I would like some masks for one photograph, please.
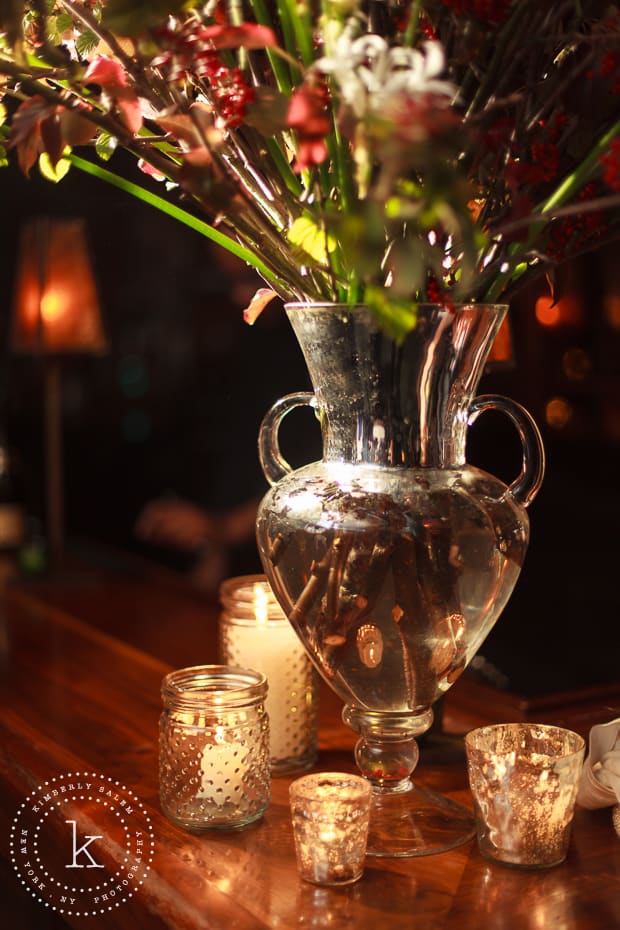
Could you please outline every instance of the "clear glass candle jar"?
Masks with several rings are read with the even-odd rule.
[[[269,804],[270,790],[269,720],[265,707],[267,684],[264,674],[246,669],[216,665],[206,665],[177,670],[164,677],[162,684],[163,711],[160,720],[159,771],[160,800],[162,811],[170,820],[191,831],[240,828],[260,818]]]
[[[268,684],[267,706],[270,722],[270,747],[272,773],[281,774],[307,769],[314,763],[317,753],[317,700],[316,673],[305,649],[278,603],[264,575],[250,575],[227,579],[220,588],[222,610],[220,618],[220,658],[223,663],[256,669],[266,676]]]

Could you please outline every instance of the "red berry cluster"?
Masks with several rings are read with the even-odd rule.
[[[600,61],[600,73],[603,78],[610,79],[610,93],[615,96],[620,95],[620,50],[613,49],[606,52],[602,57]]]
[[[547,249],[548,254],[558,261],[564,258],[570,246],[570,253],[576,253],[585,248],[607,231],[607,227],[604,212],[600,210],[593,210],[555,221],[551,228],[551,233]],[[588,201],[596,197],[599,192],[595,183],[590,183],[584,187],[577,198],[578,202]]]
[[[554,143],[558,142],[562,132],[568,123],[568,115],[562,110],[557,110],[547,122],[542,119],[539,123],[540,127],[545,130],[548,141]]]
[[[615,138],[611,142],[608,151],[600,157],[600,161],[604,168],[603,181],[611,190],[620,192],[620,139]]]
[[[532,183],[539,183],[553,180],[557,177],[560,159],[560,153],[557,145],[553,142],[539,143],[533,143],[531,146],[531,156],[534,164],[531,167],[531,172],[533,176]]]
[[[443,306],[451,312],[455,312],[454,304],[442,293],[436,278],[432,275],[429,275],[427,280],[426,291],[426,297],[428,302],[438,304]]]
[[[484,133],[483,140],[486,148],[493,152],[502,152],[511,147],[511,140],[515,127],[515,123],[514,118],[504,117],[500,117],[495,120]]]
[[[560,159],[560,151],[554,142],[531,143],[529,160],[519,159],[512,159],[508,162],[506,174],[511,183],[516,187],[528,186],[533,187],[553,180],[557,177]]]
[[[243,122],[248,104],[252,103],[255,98],[254,88],[246,84],[242,71],[238,68],[229,68],[223,65],[216,52],[202,55],[195,68],[197,74],[202,78],[206,78],[213,92],[220,116],[228,126],[238,126]]]
[[[617,46],[620,35],[620,11],[612,9],[609,15],[599,24],[598,37],[607,39],[607,49],[603,49],[598,60],[593,67],[586,72],[585,77],[592,81],[597,78],[601,78],[609,82],[609,92],[615,96],[620,95],[620,51]]]
[[[427,39],[433,41],[437,39],[437,33],[430,19],[425,13],[421,13],[419,19],[419,25],[422,35]]]
[[[157,38],[163,50],[152,63],[166,72],[172,80],[179,80],[192,74],[201,79],[207,81],[212,91],[221,117],[228,126],[237,126],[243,121],[247,105],[255,99],[254,87],[247,85],[240,69],[225,66],[209,40],[205,41],[199,29],[193,30],[189,28],[179,34],[164,27],[157,31]]]

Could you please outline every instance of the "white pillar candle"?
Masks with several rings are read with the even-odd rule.
[[[224,606],[220,627],[221,658],[226,664],[259,671],[266,676],[268,684],[266,708],[270,721],[270,754],[273,770],[288,771],[309,766],[314,760],[316,753],[316,705],[315,674],[305,649],[275,599],[264,576],[248,576],[237,579],[231,579],[222,586],[222,602]]]
[[[241,743],[227,741],[225,735],[223,727],[217,727],[212,741],[208,741],[204,747],[201,758],[201,785],[199,791],[199,795],[212,801],[221,806],[231,801],[238,800],[243,789],[243,781],[244,761],[247,751]]]

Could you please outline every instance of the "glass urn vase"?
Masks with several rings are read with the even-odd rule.
[[[539,431],[527,411],[501,395],[474,396],[487,356],[507,308],[503,306],[462,305],[454,308],[419,304],[416,326],[400,345],[375,326],[371,312],[365,306],[290,304],[286,309],[308,367],[315,393],[290,394],[277,402],[264,418],[259,437],[260,462],[271,485],[257,515],[257,538],[264,569],[276,596],[324,679],[344,701],[343,720],[361,736],[354,751],[358,768],[374,787],[368,852],[380,856],[413,856],[450,849],[473,836],[473,821],[467,809],[414,783],[410,777],[418,759],[416,739],[432,725],[432,705],[458,678],[497,620],[519,576],[530,536],[526,508],[538,491],[544,473],[544,454]],[[465,461],[467,428],[485,409],[503,410],[514,423],[523,443],[522,471],[510,486]],[[302,404],[314,405],[323,431],[323,459],[294,471],[282,457],[278,439],[279,424],[289,411]]]

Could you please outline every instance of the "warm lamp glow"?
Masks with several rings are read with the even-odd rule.
[[[54,220],[40,217],[29,223],[22,229],[13,307],[12,347],[16,352],[51,354],[78,353],[99,354],[106,351],[106,343],[101,320],[97,292],[86,243],[83,220]]]
[[[62,295],[48,290],[41,298],[40,306],[41,316],[44,327],[52,327],[66,311],[66,307],[63,303],[63,299],[66,300]]]
[[[83,221],[40,217],[28,223],[22,228],[14,294],[11,344],[14,352],[45,356],[45,419],[48,543],[51,562],[58,564],[62,557],[64,541],[63,517],[62,440],[61,418],[62,396],[61,376],[62,356],[75,353],[103,354],[107,348],[99,307],[98,297],[85,239]]]

